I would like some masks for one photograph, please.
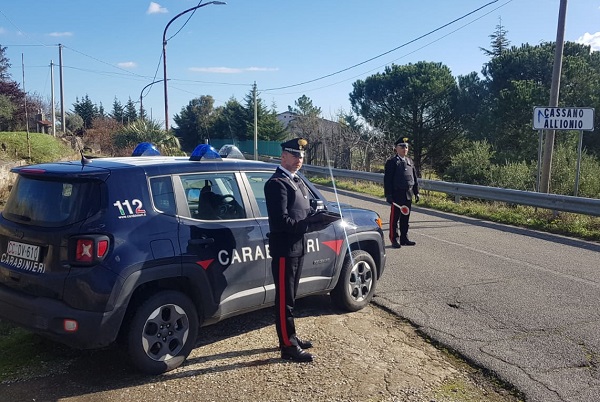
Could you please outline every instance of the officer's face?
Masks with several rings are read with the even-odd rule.
[[[297,154],[284,151],[281,156],[281,165],[286,169],[292,173],[294,173],[300,169],[303,161],[303,157],[301,157]]]
[[[403,145],[405,146],[400,145],[397,145],[396,147],[396,151],[399,155],[403,157],[407,154],[408,150],[408,145]]]

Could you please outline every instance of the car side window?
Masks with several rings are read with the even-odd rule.
[[[254,196],[259,209],[260,216],[264,217],[268,217],[266,200],[264,190],[264,186],[266,182],[273,174],[269,172],[247,172],[246,175]]]
[[[221,220],[242,219],[246,218],[246,213],[238,184],[236,179],[233,173],[208,173],[204,174],[193,174],[180,176],[190,210],[190,216],[195,219],[206,220]]]
[[[176,215],[176,205],[171,177],[169,176],[159,177],[151,178],[150,182],[153,204],[156,209],[168,215]]]

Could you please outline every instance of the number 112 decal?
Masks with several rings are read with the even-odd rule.
[[[118,208],[120,214],[119,219],[125,219],[129,218],[146,216],[146,212],[141,201],[138,199],[134,199],[130,201],[128,200],[122,201],[117,201],[112,205]]]

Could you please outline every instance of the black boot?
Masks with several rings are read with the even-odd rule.
[[[413,246],[417,243],[409,240],[407,236],[402,236],[400,240],[400,244],[406,246]]]
[[[299,362],[313,362],[313,356],[298,346],[291,346],[289,347],[281,347],[281,358],[287,360]]]

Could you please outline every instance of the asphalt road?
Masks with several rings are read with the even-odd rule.
[[[385,275],[379,283],[374,301],[410,321],[429,337],[454,350],[472,362],[491,371],[523,392],[529,401],[600,401],[600,244],[508,226],[417,207],[413,209],[409,236],[418,245],[397,250],[389,248]],[[338,191],[339,201],[378,211],[387,224],[390,207],[379,199]],[[330,200],[336,200],[332,191],[320,188]]]

